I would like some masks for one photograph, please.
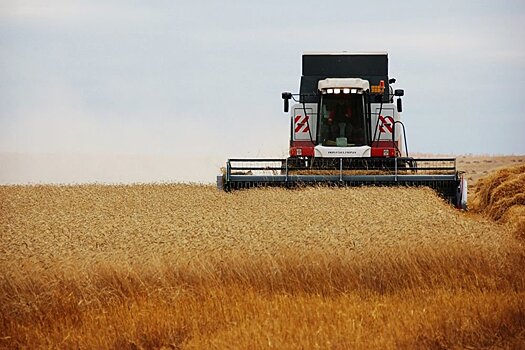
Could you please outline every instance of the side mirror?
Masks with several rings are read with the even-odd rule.
[[[289,100],[292,98],[292,94],[289,92],[283,92],[282,94],[282,98],[284,101],[284,111],[286,114],[289,110]]]
[[[397,110],[398,112],[402,112],[402,102],[401,98],[398,98],[397,101]]]
[[[404,96],[404,90],[402,89],[397,89],[394,91],[394,95],[399,97]]]

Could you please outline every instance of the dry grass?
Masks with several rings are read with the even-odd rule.
[[[458,169],[465,171],[467,179],[471,185],[473,184],[478,180],[497,170],[525,163],[525,155],[498,156],[480,155],[461,155],[457,157],[457,165]]]
[[[513,229],[517,236],[525,238],[525,165],[520,165],[499,170],[479,180],[476,185],[475,194],[471,202],[471,206],[473,210],[484,214],[496,221],[509,224]]]
[[[0,186],[0,347],[13,348],[246,348],[382,348],[524,347],[525,343],[525,253],[520,242],[515,240],[506,227],[454,210],[428,189],[363,188],[346,189],[310,188],[297,190],[267,189],[222,193],[209,186],[175,185],[87,186]]]

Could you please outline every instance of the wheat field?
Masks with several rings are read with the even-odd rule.
[[[136,185],[0,186],[0,348],[153,349],[264,349],[331,348],[335,349],[462,348],[525,348],[525,256],[523,243],[510,228],[478,215],[454,210],[429,189],[391,188],[345,188],[261,189],[223,193],[212,186],[181,184]]]

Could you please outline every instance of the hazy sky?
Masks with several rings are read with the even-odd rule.
[[[390,76],[397,78],[396,87],[405,89],[403,118],[407,127],[408,144],[410,151],[440,153],[525,154],[525,118],[522,105],[525,77],[525,2],[521,1],[227,1],[3,1],[0,6],[0,153],[124,154],[216,159],[250,156],[286,156],[289,133],[289,117],[282,112],[281,91],[298,92],[303,51],[385,51],[389,52]]]

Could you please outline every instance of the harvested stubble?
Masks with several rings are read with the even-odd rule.
[[[63,348],[368,348],[524,346],[525,342],[525,258],[522,247],[502,226],[453,210],[428,189],[359,188],[349,189],[311,188],[297,190],[267,189],[222,193],[210,186],[175,185],[91,186],[0,186],[0,347]]]
[[[476,212],[482,213],[494,220],[504,223],[508,223],[518,237],[525,238],[525,165],[518,166],[501,169],[477,181],[474,196],[470,203],[470,207]]]

